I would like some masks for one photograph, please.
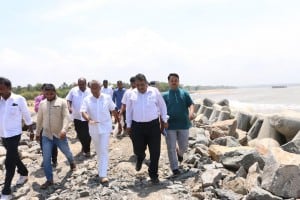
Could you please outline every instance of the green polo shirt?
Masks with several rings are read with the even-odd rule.
[[[163,93],[163,97],[166,103],[167,107],[167,114],[169,115],[169,119],[168,122],[169,126],[168,128],[169,130],[188,129],[191,127],[191,123],[189,119],[189,112],[188,108],[193,104],[193,102],[188,92],[180,88],[179,88],[175,90],[167,90],[169,91]]]

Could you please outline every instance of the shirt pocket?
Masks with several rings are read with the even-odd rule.
[[[155,96],[148,96],[147,99],[146,104],[147,102],[147,106],[152,106],[156,104],[156,100]]]
[[[8,113],[10,114],[8,115],[14,116],[19,115],[17,114],[21,111],[20,110],[18,106],[10,106],[9,109]]]

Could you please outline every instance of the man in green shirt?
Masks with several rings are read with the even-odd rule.
[[[168,151],[168,155],[171,169],[174,175],[180,174],[178,167],[178,161],[182,163],[183,155],[186,151],[188,147],[189,128],[192,126],[190,120],[194,119],[195,115],[194,114],[194,104],[188,92],[180,88],[179,87],[179,75],[175,73],[171,73],[168,77],[168,81],[170,89],[162,95],[166,103],[167,107],[167,114],[169,115],[168,126],[166,137],[166,142]]]

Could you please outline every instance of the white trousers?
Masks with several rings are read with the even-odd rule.
[[[94,144],[97,156],[98,169],[98,173],[99,177],[107,177],[108,164],[109,158],[109,143],[110,133],[105,133],[103,134],[91,134],[91,138]]]

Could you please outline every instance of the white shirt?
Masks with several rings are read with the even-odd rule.
[[[92,95],[87,96],[83,101],[80,111],[85,112],[89,115],[90,119],[98,123],[93,124],[89,124],[89,130],[90,134],[103,134],[110,133],[112,130],[112,121],[111,117],[110,112],[111,111],[115,110],[115,105],[110,96],[106,94],[101,93],[99,97],[100,98],[97,98]]]
[[[71,106],[72,108],[72,117],[73,119],[77,119],[83,121],[85,121],[84,118],[82,118],[80,111],[81,106],[83,99],[87,96],[91,94],[91,92],[89,88],[86,88],[86,90],[84,92],[80,90],[78,86],[75,87],[71,89],[66,97],[66,100],[72,102]]]
[[[6,138],[11,137],[18,135],[22,133],[22,118],[23,118],[26,125],[31,125],[32,123],[31,115],[29,109],[28,111],[27,103],[24,97],[11,93],[11,96],[6,100],[5,101],[2,97],[0,100],[0,137]]]
[[[128,100],[130,96],[131,90],[132,92],[133,88],[129,88],[131,89],[127,89],[124,94],[122,98],[121,103],[126,105],[126,103]]]
[[[107,87],[107,88],[102,87],[101,89],[101,93],[107,94],[111,96],[112,99],[113,96],[113,89],[111,87]]]
[[[167,123],[167,108],[162,96],[158,90],[159,89],[149,86],[148,85],[146,92],[144,93],[140,93],[137,89],[133,89],[130,93],[129,99],[126,103],[126,119],[127,127],[130,128],[132,123],[132,121],[141,122],[149,122],[153,120],[158,118],[160,114],[161,116],[163,121]]]

